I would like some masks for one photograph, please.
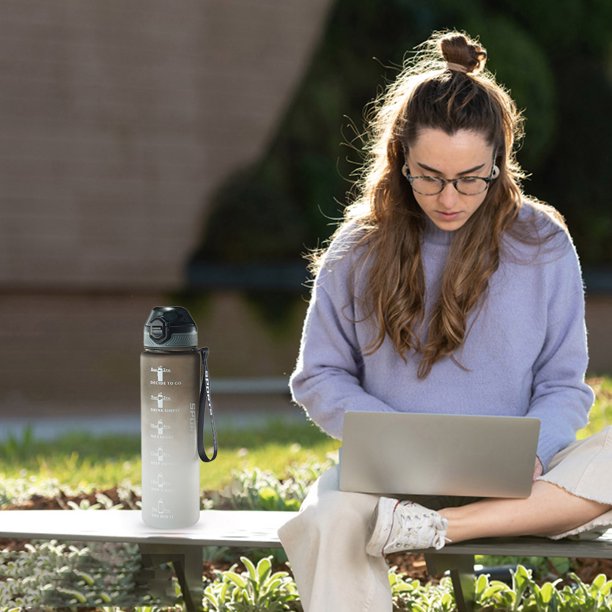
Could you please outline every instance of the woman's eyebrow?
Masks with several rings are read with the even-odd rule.
[[[477,171],[481,169],[485,166],[485,163],[473,167],[457,173],[460,177],[462,175],[466,175]],[[439,170],[433,168],[419,162],[416,164],[424,170],[435,173],[440,175],[444,174]]]

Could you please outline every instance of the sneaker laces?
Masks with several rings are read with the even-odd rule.
[[[444,547],[446,540],[445,536],[448,525],[448,521],[437,512],[435,511],[423,508],[422,511],[418,511],[419,505],[413,502],[403,503],[409,506],[410,512],[402,512],[402,508],[398,508],[402,502],[398,501],[394,515],[394,520],[399,520],[399,532],[408,534],[415,533],[419,539],[424,538],[429,546],[438,550]],[[421,547],[425,548],[428,546],[424,543]],[[429,537],[431,532],[433,532],[433,537]]]

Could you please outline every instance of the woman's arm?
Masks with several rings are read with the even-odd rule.
[[[361,351],[355,331],[355,320],[354,299],[349,288],[352,284],[349,280],[349,261],[335,262],[332,269],[323,271],[316,281],[304,326],[299,356],[296,367],[289,382],[294,400],[304,407],[308,415],[316,424],[333,437],[341,438],[345,411],[392,411],[389,406],[366,392],[362,389],[360,370],[362,366]]]
[[[594,395],[584,379],[588,362],[583,285],[579,262],[574,248],[569,239],[562,256],[550,264],[551,273],[548,279],[548,318],[545,342],[540,353],[533,366],[533,382],[532,397],[529,415],[541,419],[541,426],[538,454],[545,471],[552,456],[575,440],[576,431],[586,424],[588,412],[593,403]]]

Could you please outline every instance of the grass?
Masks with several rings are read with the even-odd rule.
[[[110,488],[124,482],[139,486],[141,479],[140,439],[136,436],[116,435],[95,436],[87,433],[70,433],[52,441],[35,440],[30,431],[26,429],[20,438],[12,437],[0,445],[0,480],[24,479],[33,483],[53,479],[68,489]],[[322,461],[339,447],[339,442],[329,438],[309,422],[287,424],[276,420],[271,420],[253,429],[233,429],[219,432],[219,453],[215,462],[201,465],[201,487],[206,490],[217,490],[229,483],[235,470],[258,468],[283,476],[291,466]]]
[[[27,429],[20,438],[12,437],[0,445],[0,480],[29,480],[33,486],[37,482],[53,479],[68,489],[110,488],[126,481],[139,486],[141,478],[140,437],[111,435],[97,436],[81,433],[67,434],[53,441],[36,440]],[[219,432],[219,456],[215,461],[201,466],[201,485],[204,490],[218,490],[230,482],[234,470],[251,469],[257,467],[283,477],[291,466],[322,461],[339,447],[339,442],[329,438],[309,422],[287,424],[279,421],[272,420],[256,428],[230,429]],[[591,412],[589,425],[578,433],[579,439],[592,434],[612,423],[612,377],[597,377],[588,381],[597,393],[597,400]]]
[[[612,377],[605,377],[595,377],[591,378],[587,381],[594,391],[596,395],[596,401],[589,415],[589,422],[587,426],[579,431],[577,435],[578,439],[582,439],[599,431],[607,426],[612,425]]]

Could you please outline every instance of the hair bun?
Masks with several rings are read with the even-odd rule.
[[[486,50],[477,43],[463,34],[454,32],[442,36],[439,41],[439,47],[442,55],[451,70],[469,73],[475,73],[483,70],[486,62],[487,56]]]

